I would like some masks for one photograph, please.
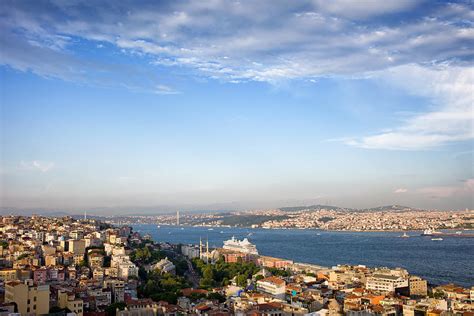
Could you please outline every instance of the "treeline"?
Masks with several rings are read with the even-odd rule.
[[[150,298],[155,301],[159,301],[161,300],[166,301],[172,304],[176,304],[178,298],[181,294],[182,289],[190,287],[190,284],[186,281],[184,277],[167,273],[168,274],[162,274],[158,271],[152,271],[147,273],[145,277],[142,281],[137,290],[139,297]]]

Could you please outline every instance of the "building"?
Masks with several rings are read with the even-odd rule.
[[[88,259],[89,267],[92,268],[99,268],[103,267],[104,258],[103,254],[97,251],[89,251],[88,255]]]
[[[69,252],[70,252],[76,255],[84,255],[85,251],[85,241],[83,240],[69,240]]]
[[[424,297],[427,296],[428,292],[428,288],[427,281],[420,278],[421,277],[415,276],[410,276],[409,279],[409,290],[410,296],[420,296]]]
[[[257,290],[274,296],[278,298],[282,299],[285,297],[286,287],[286,282],[283,280],[279,278],[274,276],[271,276],[257,281]]]
[[[114,303],[121,302],[125,301],[125,282],[121,280],[107,280],[105,283],[107,287],[111,289],[112,293],[112,298]]]
[[[162,274],[166,273],[170,273],[174,274],[175,272],[175,267],[173,263],[167,258],[161,260],[153,266],[153,269],[159,270]]]
[[[367,289],[372,290],[384,292],[395,292],[395,289],[399,288],[408,287],[409,283],[408,284],[408,279],[400,276],[385,274],[375,274],[367,278],[366,287]]]
[[[24,282],[16,281],[10,281],[5,283],[5,302],[10,303],[16,303],[18,308],[18,312],[23,315],[30,314],[40,315],[49,313],[50,290],[48,285],[34,285],[31,279]]]
[[[1,269],[0,272],[0,280],[5,282],[19,279],[19,270],[15,269]]]
[[[181,251],[183,255],[190,259],[197,258],[199,258],[200,254],[199,252],[199,248],[195,246],[191,245],[184,245],[181,247]]]
[[[58,304],[61,309],[65,309],[66,308],[70,310],[72,312],[76,314],[76,316],[83,316],[83,300],[81,299],[76,298],[74,294],[63,290],[58,291]]]
[[[219,254],[223,256],[226,263],[235,263],[240,261],[243,262],[248,262],[252,261],[253,257],[250,254],[241,252],[224,249],[219,249]]]
[[[281,269],[290,267],[293,263],[294,262],[290,260],[277,258],[264,256],[260,256],[257,261],[257,264],[264,267],[271,268],[276,268]]]

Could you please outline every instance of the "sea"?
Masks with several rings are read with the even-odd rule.
[[[150,234],[155,242],[163,242],[189,244],[198,244],[201,237],[203,241],[209,240],[209,247],[222,247],[224,241],[229,239],[233,236],[238,239],[248,238],[255,245],[261,255],[290,259],[296,262],[309,263],[329,267],[340,264],[363,265],[370,267],[401,267],[406,269],[412,274],[420,276],[426,279],[433,285],[452,283],[466,287],[474,286],[474,238],[445,238],[441,241],[434,241],[429,237],[422,237],[420,231],[412,231],[406,232],[411,238],[400,238],[401,232],[343,232],[315,230],[283,229],[235,228],[220,227],[160,226],[148,224],[133,225],[134,230],[144,234]]]

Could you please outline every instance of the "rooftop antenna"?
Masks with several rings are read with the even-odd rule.
[[[178,209],[176,216],[176,225],[179,226],[180,226],[180,222],[179,211]]]

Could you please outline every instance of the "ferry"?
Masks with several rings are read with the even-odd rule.
[[[224,241],[224,244],[223,249],[233,250],[236,251],[240,252],[254,255],[258,255],[258,253],[257,249],[255,245],[249,242],[249,241],[246,237],[242,240],[238,240],[233,236],[230,240]]]
[[[467,238],[474,238],[474,233],[464,233],[460,231],[458,231],[454,233],[450,233],[435,231],[436,230],[427,229],[426,231],[425,229],[421,235],[421,236],[436,237],[448,237]]]

